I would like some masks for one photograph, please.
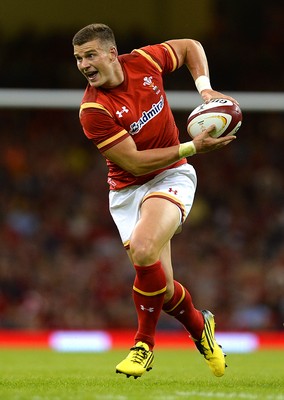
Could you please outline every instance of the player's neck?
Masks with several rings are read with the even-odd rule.
[[[113,70],[112,76],[111,77],[102,87],[105,89],[112,89],[120,85],[124,82],[124,72],[122,67],[119,61],[117,60],[115,63]]]

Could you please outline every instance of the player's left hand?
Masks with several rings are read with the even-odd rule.
[[[220,98],[229,100],[233,102],[234,103],[239,104],[237,100],[230,96],[228,96],[220,92],[210,89],[205,89],[201,92],[201,96],[204,102],[206,103],[210,101],[212,99],[220,99]]]

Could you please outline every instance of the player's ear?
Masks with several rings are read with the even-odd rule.
[[[117,48],[114,46],[113,45],[110,49],[110,54],[112,62],[113,61],[115,61],[118,55]]]

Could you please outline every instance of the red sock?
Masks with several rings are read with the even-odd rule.
[[[151,351],[155,343],[154,339],[156,326],[163,306],[165,292],[166,290],[166,278],[160,261],[157,262],[149,266],[134,266],[136,270],[136,275],[133,288],[133,296],[138,318],[138,330],[135,337],[135,344],[139,341],[146,342],[149,346]]]
[[[194,307],[190,293],[178,282],[174,280],[174,294],[168,302],[164,304],[163,309],[166,313],[175,317],[179,321],[180,321],[193,338],[198,340],[201,336],[204,328],[204,319],[202,313]]]

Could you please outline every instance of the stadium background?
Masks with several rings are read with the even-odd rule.
[[[136,324],[130,290],[134,275],[108,211],[106,168],[98,152],[83,135],[79,124],[77,110],[51,109],[14,109],[1,108],[0,113],[1,147],[0,174],[0,329],[96,329],[133,328]],[[262,331],[283,330],[284,312],[284,204],[283,144],[284,112],[265,112],[244,112],[244,122],[235,143],[222,151],[194,157],[190,160],[197,170],[199,181],[195,205],[182,233],[173,239],[173,254],[176,275],[191,291],[197,307],[208,308],[216,314],[219,330],[239,330]],[[93,3],[81,0],[76,6],[66,1],[2,1],[0,6],[1,55],[0,62],[0,88],[83,89],[85,82],[78,72],[72,54],[71,40],[74,33],[84,25],[94,21],[105,22],[114,28],[120,53],[127,52],[138,46],[178,37],[191,37],[201,41],[208,55],[213,87],[221,91],[284,92],[283,50],[284,34],[284,7],[281,1],[259,2],[256,9],[253,2],[203,1],[112,1]],[[166,89],[171,90],[195,90],[184,68],[166,79]],[[187,112],[175,111],[182,140],[186,140],[185,127]],[[179,329],[172,320],[164,315],[159,324],[159,329]]]

